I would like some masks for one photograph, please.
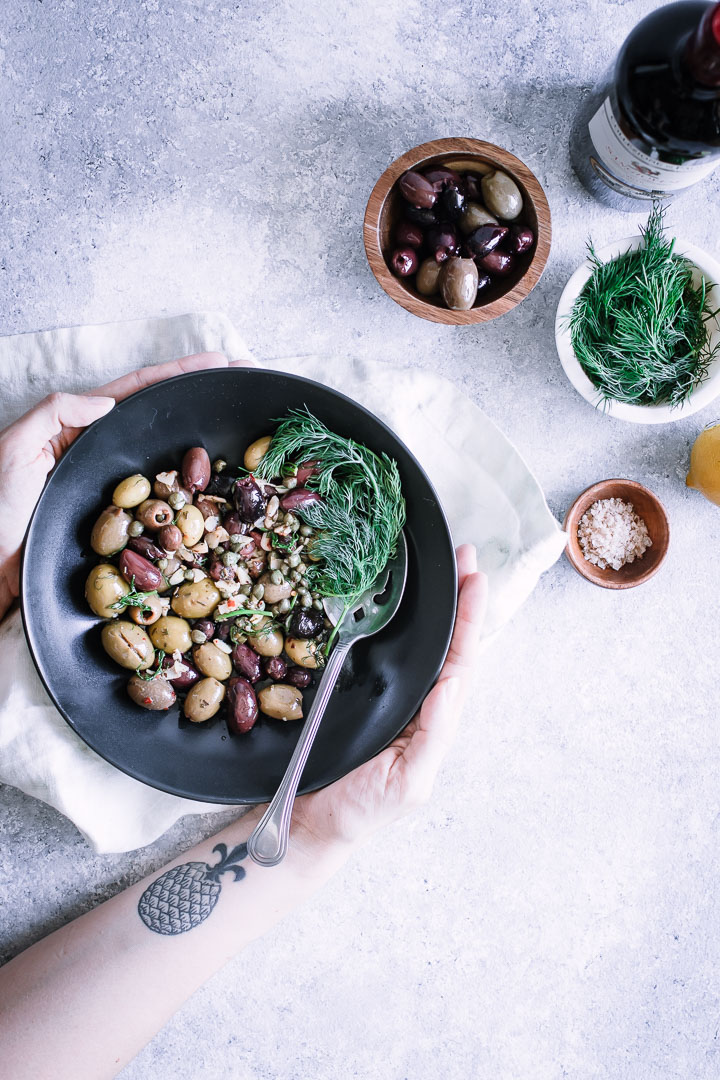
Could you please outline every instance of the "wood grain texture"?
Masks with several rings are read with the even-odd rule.
[[[539,281],[548,259],[551,242],[551,218],[548,203],[543,190],[534,174],[513,154],[492,144],[469,138],[449,138],[432,141],[415,147],[394,161],[378,180],[370,196],[365,213],[363,235],[368,262],[377,280],[388,295],[411,313],[428,320],[451,325],[467,325],[488,321],[508,312],[525,298]],[[512,275],[497,281],[479,295],[473,308],[461,312],[445,307],[439,297],[424,297],[419,294],[411,281],[394,276],[386,260],[392,249],[392,232],[402,213],[402,198],[396,186],[398,178],[410,168],[423,169],[439,165],[463,171],[487,172],[499,168],[513,178],[523,193],[524,207],[521,219],[534,230],[538,240],[530,255],[518,259],[519,265]]]
[[[563,526],[568,535],[568,541],[565,553],[568,560],[578,573],[594,584],[605,588],[620,590],[634,587],[647,581],[657,572],[665,558],[669,547],[670,527],[666,512],[660,500],[647,488],[635,481],[617,478],[604,480],[596,483],[582,492],[568,510]],[[585,559],[578,538],[578,526],[583,515],[595,501],[612,498],[619,498],[632,504],[636,512],[645,522],[652,544],[641,557],[617,570],[609,568],[601,569]]]

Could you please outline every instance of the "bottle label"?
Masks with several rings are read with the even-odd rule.
[[[589,123],[589,133],[599,161],[591,159],[591,164],[600,177],[613,188],[626,194],[640,198],[658,196],[679,191],[696,183],[708,176],[720,163],[717,158],[692,160],[682,164],[673,164],[661,161],[635,147],[622,131],[612,108],[610,99],[606,98]]]

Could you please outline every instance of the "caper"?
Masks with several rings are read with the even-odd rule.
[[[270,579],[271,583],[275,585],[279,585],[283,584],[283,576],[279,569],[274,569],[270,574]]]
[[[236,622],[230,627],[230,640],[235,644],[245,643],[246,639],[246,635],[242,631],[241,626]]]
[[[302,536],[307,538],[313,535],[313,529],[309,526],[305,524],[301,525],[299,530],[301,535]]]
[[[297,564],[297,570],[300,575],[306,574],[308,568],[306,564],[302,561]]]
[[[222,458],[218,458],[213,462],[212,467],[213,471],[217,473],[221,473],[227,466],[227,462]]]
[[[258,599],[262,599],[264,595],[264,585],[258,582],[252,589],[252,595]]]
[[[243,536],[234,534],[230,541],[230,547],[233,553],[238,553],[246,544],[246,538]]]
[[[314,599],[312,603],[313,608],[319,611],[323,611],[323,605],[322,600],[318,599]]]
[[[298,466],[293,463],[286,463],[283,467],[284,473],[283,480],[285,476],[292,477],[296,476],[298,470]]]
[[[207,636],[202,630],[194,629],[191,633],[191,637],[192,641],[196,644],[204,644],[207,640]]]
[[[249,596],[253,587],[249,584],[244,584],[240,586],[239,593],[242,595]]]
[[[301,575],[297,570],[293,570],[289,576],[290,581],[294,584],[300,581]]]
[[[137,520],[133,520],[128,527],[128,532],[129,536],[134,537],[138,537],[142,535],[144,531],[144,526],[141,522]]]
[[[168,558],[161,558],[157,564],[158,568],[162,571],[166,570],[168,566]]]
[[[175,510],[180,510],[186,504],[186,497],[179,491],[177,492],[173,492],[169,495],[168,500],[169,505]]]
[[[223,566],[228,567],[233,566],[237,564],[239,560],[239,557],[237,552],[231,550],[225,552],[222,557]]]
[[[279,602],[276,606],[276,611],[280,614],[284,614],[288,612],[291,608],[291,602],[287,597]]]

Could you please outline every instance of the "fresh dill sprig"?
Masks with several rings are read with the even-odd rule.
[[[162,672],[162,665],[165,658],[166,654],[162,649],[159,649],[156,655],[156,665],[155,669],[148,669],[142,670],[138,667],[135,671],[135,674],[144,681],[150,681]]]
[[[687,258],[674,252],[675,241],[665,235],[663,206],[656,203],[642,232],[642,246],[603,264],[590,242],[588,246],[593,272],[574,304],[569,319],[572,346],[580,364],[605,401],[611,400],[636,405],[680,405],[705,378],[710,364],[719,351],[720,344],[710,347],[708,322],[719,313],[709,306],[707,291],[710,283],[693,284],[693,265]]]
[[[141,609],[142,613],[149,613],[153,610],[146,602],[149,597],[155,597],[158,595],[157,590],[143,592],[136,590],[134,576],[131,581],[131,590],[110,606],[114,609],[121,612],[128,607],[137,607]]]
[[[239,608],[220,614],[214,614],[213,617],[214,621],[224,621],[242,616],[249,616],[264,615],[267,613],[263,610],[254,609],[248,608]]]
[[[394,554],[398,538],[405,522],[405,505],[396,462],[385,454],[378,455],[361,444],[332,432],[306,408],[291,411],[279,424],[268,450],[254,474],[265,481],[283,474],[286,463],[314,461],[317,470],[306,485],[321,494],[322,500],[293,511],[317,533],[312,542],[312,564],[306,576],[310,588],[323,596],[341,598],[347,610],[361,593],[369,587]]]

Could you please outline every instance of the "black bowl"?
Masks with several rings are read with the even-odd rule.
[[[176,467],[189,445],[205,445],[211,457],[240,463],[246,445],[274,429],[274,422],[291,408],[305,405],[331,428],[397,460],[407,503],[408,579],[400,609],[386,629],[352,648],[306,766],[301,791],[306,792],[328,784],[375,755],[403,729],[438,676],[449,645],[456,605],[456,567],[450,531],[434,490],[414,457],[388,427],[352,400],[324,386],[302,378],[260,369],[220,369],[178,377],[143,390],[122,402],[78,438],[56,466],[39,501],[26,538],[22,576],[22,604],[25,629],[36,667],[55,705],[79,736],[106,760],[141,781],[179,796],[220,803],[256,803],[272,798],[298,739],[299,724],[261,719],[248,735],[230,735],[222,714],[203,725],[186,722],[177,706],[165,713],[151,713],[133,704],[126,693],[127,674],[118,669],[100,647],[100,621],[90,612],[84,598],[84,581],[97,559],[88,546],[91,526],[121,478],[139,472],[151,477],[162,469]],[[307,710],[313,693],[305,692]]]

